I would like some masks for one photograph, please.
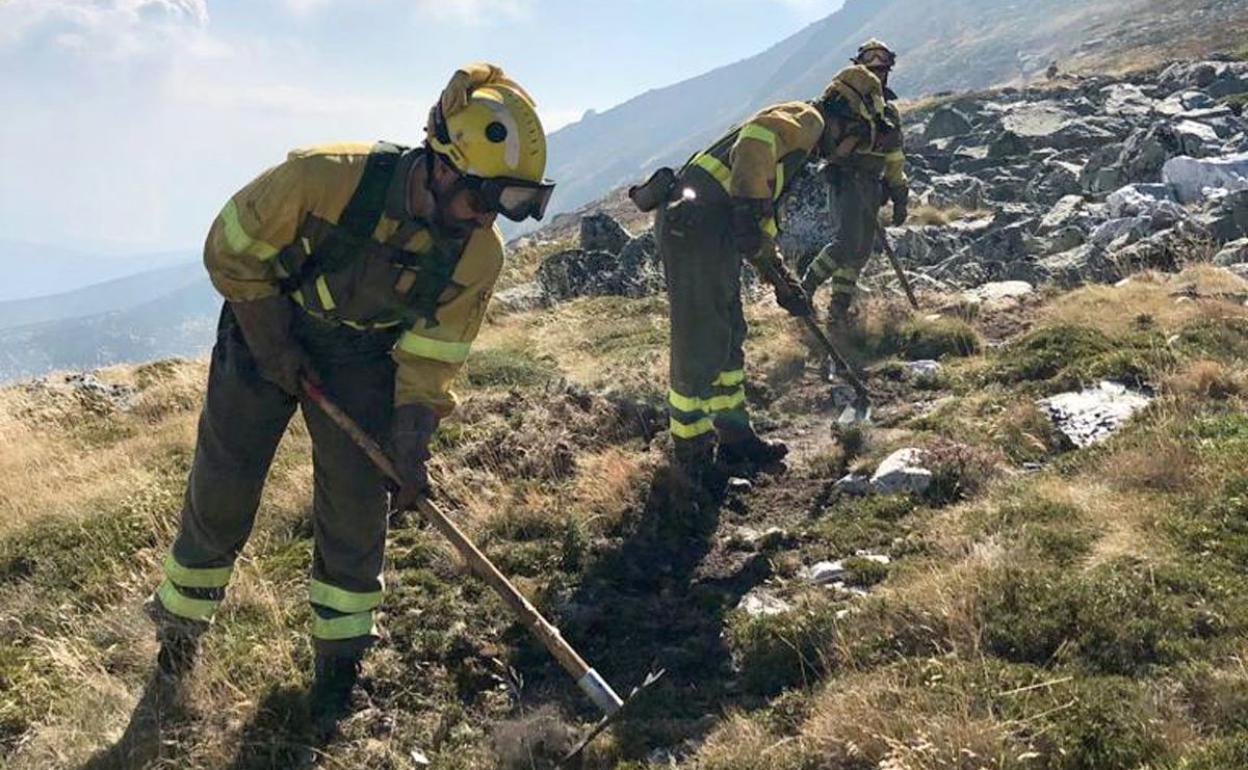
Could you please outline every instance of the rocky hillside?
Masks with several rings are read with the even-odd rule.
[[[902,57],[894,85],[903,96],[975,89],[1040,75],[1054,61],[1069,71],[1139,68],[1178,55],[1241,48],[1248,25],[1248,4],[1243,0],[1035,0],[1023,3],[1003,0],[848,0],[842,9],[759,54],[692,79],[646,93],[602,113],[593,113],[551,135],[551,176],[560,182],[552,210],[569,211],[599,198],[616,187],[630,184],[658,165],[679,163],[757,107],[779,100],[813,98],[867,36],[881,37],[897,47]]]
[[[1071,286],[1087,281],[1112,283],[1141,268],[1172,269],[1193,252],[1207,252],[1214,264],[1238,266],[1248,258],[1248,62],[1227,56],[1217,60],[1180,62],[1123,76],[1060,76],[1029,88],[1007,88],[912,102],[906,112],[906,139],[914,205],[910,223],[887,231],[891,243],[921,288],[958,289],[1006,279]],[[588,206],[582,214],[580,244],[573,244],[567,227],[558,224],[521,241],[519,270],[534,266],[522,258],[535,244],[570,245],[549,258],[533,274],[535,282],[506,290],[499,297],[505,306],[523,306],[588,294],[645,294],[662,286],[648,222],[631,219],[636,238],[605,213],[622,211],[613,196],[599,212]],[[781,249],[799,270],[835,233],[817,166],[812,165],[786,205]],[[898,289],[885,262],[868,271],[867,284]]]

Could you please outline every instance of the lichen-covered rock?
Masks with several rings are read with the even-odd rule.
[[[1149,404],[1152,398],[1146,394],[1131,390],[1118,383],[1103,381],[1098,386],[1078,392],[1065,393],[1041,400],[1037,403],[1048,415],[1060,432],[1076,446],[1085,447],[1104,440],[1114,433],[1136,412]]]
[[[599,251],[618,255],[632,237],[623,226],[607,213],[596,212],[584,216],[580,221],[580,248],[587,252]]]
[[[879,466],[870,481],[873,491],[879,494],[922,493],[930,486],[933,473],[922,465],[924,454],[922,450],[914,448],[899,449],[887,457]]]
[[[925,140],[930,141],[944,138],[962,136],[971,132],[973,125],[970,117],[956,107],[948,106],[936,110],[928,121],[923,135]]]
[[[1162,171],[1162,179],[1174,189],[1180,203],[1194,203],[1204,200],[1208,195],[1207,191],[1220,189],[1230,191],[1248,189],[1248,154],[1214,158],[1199,159],[1188,157],[1174,157],[1166,162]]]

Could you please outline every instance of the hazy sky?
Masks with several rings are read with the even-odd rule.
[[[112,251],[197,246],[227,196],[294,146],[344,139],[419,142],[426,111],[450,72],[461,62],[484,58],[501,64],[531,91],[549,128],[575,120],[586,108],[605,109],[637,94],[751,55],[841,6],[842,0],[248,0],[0,0],[0,238]]]

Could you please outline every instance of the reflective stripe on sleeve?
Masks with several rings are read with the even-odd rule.
[[[761,126],[752,123],[744,125],[739,134],[739,140],[744,139],[751,139],[763,142],[767,144],[774,155],[776,151],[777,138],[774,132]]]
[[[710,155],[703,153],[694,159],[694,165],[701,167],[709,173],[727,190],[731,177],[731,169],[726,165],[717,159]]]
[[[404,352],[424,358],[450,363],[463,363],[468,357],[472,344],[468,342],[453,342],[438,340],[422,336],[413,331],[408,331],[401,336],[397,344],[398,348]]]
[[[745,379],[745,373],[743,369],[737,369],[720,372],[713,382],[714,386],[720,387],[736,385],[743,383]]]
[[[330,291],[325,276],[321,275],[315,280],[315,288],[322,307],[325,311],[331,311],[337,306]]]
[[[278,253],[278,249],[268,243],[251,237],[243,227],[239,219],[235,202],[231,199],[222,210],[219,216],[227,244],[232,251],[239,254],[246,254],[263,261],[269,260]]]

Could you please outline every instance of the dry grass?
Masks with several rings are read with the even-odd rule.
[[[703,718],[708,740],[678,764],[695,768],[952,770],[1162,767],[1245,717],[1241,585],[1238,486],[1248,435],[1242,366],[1228,319],[1243,319],[1243,309],[1218,297],[1244,288],[1218,271],[1198,265],[1173,278],[1144,274],[1120,288],[1090,287],[1056,298],[1038,312],[1039,324],[1080,324],[1120,341],[1142,333],[1179,335],[1158,402],[1106,445],[1074,452],[1059,446],[1023,383],[985,382],[978,376],[1008,353],[990,349],[963,360],[966,327],[935,326],[888,302],[866,303],[862,334],[890,356],[917,344],[947,353],[944,408],[871,434],[866,459],[903,445],[953,447],[948,464],[973,484],[943,500],[839,499],[820,486],[844,461],[827,437],[827,414],[786,415],[808,433],[792,473],[720,513],[727,528],[785,525],[793,548],[766,556],[769,584],[800,609],[775,621],[783,634],[736,634],[739,613],[726,606],[722,631],[731,644],[772,644],[743,658],[763,662],[801,651],[801,680],[773,697],[734,698],[731,713]],[[203,364],[168,364],[101,375],[137,388],[132,407],[118,411],[60,390],[0,389],[0,540],[30,550],[33,573],[12,561],[0,605],[0,682],[23,695],[21,703],[0,700],[2,760],[15,768],[76,767],[119,735],[147,675],[154,646],[138,605],[154,584],[179,504],[204,374]],[[482,334],[462,409],[443,427],[435,467],[459,520],[538,604],[558,606],[646,504],[647,482],[661,461],[653,433],[666,381],[666,326],[662,299],[595,298],[501,319]],[[387,569],[390,640],[368,663],[396,714],[392,732],[361,722],[322,763],[327,767],[410,767],[413,747],[427,752],[437,767],[487,768],[499,763],[485,727],[512,715],[513,666],[542,671],[512,634],[506,612],[480,585],[468,580],[436,535],[413,525],[393,532]],[[274,466],[259,519],[190,690],[197,716],[164,768],[289,767],[292,735],[282,703],[307,685],[308,438],[296,420]],[[805,353],[790,321],[767,298],[749,308],[751,379],[782,391],[803,376]],[[796,578],[802,564],[850,555],[861,543],[895,556],[867,599],[841,599]],[[646,754],[635,745],[670,728],[661,717],[596,746],[590,767],[610,767]],[[1004,654],[1013,633],[1045,655]],[[681,611],[700,614],[715,597],[703,588]],[[525,691],[529,698],[548,699],[545,681]],[[1033,460],[1048,466],[1025,475],[1017,467]],[[1019,608],[1000,600],[1010,590],[1022,597]]]
[[[942,207],[924,204],[917,206],[910,210],[907,224],[944,226],[962,220],[983,218],[991,216],[991,211],[979,209],[966,209],[957,205]]]
[[[1219,361],[1207,359],[1200,359],[1189,363],[1186,367],[1170,376],[1163,384],[1164,390],[1179,400],[1225,400],[1243,394],[1246,388],[1245,374],[1242,369],[1234,370]]]
[[[1094,329],[1116,337],[1144,327],[1172,333],[1187,324],[1201,320],[1221,320],[1229,318],[1248,318],[1248,308],[1221,301],[1226,294],[1248,294],[1248,282],[1223,269],[1197,264],[1175,275],[1147,272],[1134,275],[1122,286],[1093,285],[1079,289],[1057,298],[1040,313],[1041,322],[1047,324],[1070,324]]]

